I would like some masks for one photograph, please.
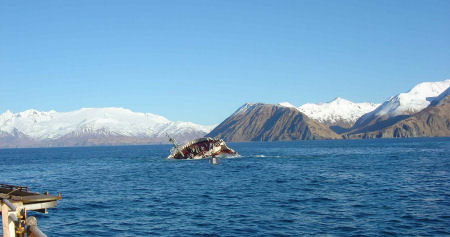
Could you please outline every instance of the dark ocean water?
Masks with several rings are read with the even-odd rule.
[[[356,235],[369,236],[450,236],[450,138],[434,138],[430,139],[401,139],[281,142],[265,143],[232,143],[228,145],[241,153],[242,158],[220,159],[219,165],[210,165],[207,160],[185,161],[166,160],[170,145],[114,147],[27,149],[0,149],[0,183],[29,186],[32,191],[56,193],[61,191],[63,199],[47,214],[28,213],[37,217],[40,228],[50,236],[296,236],[313,235],[346,236]]]

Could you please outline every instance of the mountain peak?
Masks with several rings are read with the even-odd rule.
[[[312,103],[305,104],[299,107],[298,109],[309,117],[324,124],[328,126],[339,126],[344,128],[348,128],[352,126],[355,121],[362,115],[366,113],[374,110],[379,104],[367,103],[355,103],[337,96],[335,99],[329,102],[325,103],[312,104]]]
[[[297,107],[288,102],[282,102],[277,105],[279,105],[285,107],[291,108],[295,108]]]
[[[368,126],[375,128],[373,125],[382,121],[389,121],[389,125],[402,117],[416,113],[428,107],[433,100],[443,92],[450,87],[450,79],[434,82],[424,82],[418,84],[405,93],[400,93],[395,96],[391,97],[375,110],[364,115],[354,124],[353,133],[364,131],[366,131]],[[384,126],[387,126],[388,122],[384,122]]]
[[[243,113],[249,109],[249,108],[258,104],[259,103],[254,104],[256,103],[245,103],[245,104],[238,108],[232,115],[235,115]]]
[[[338,96],[339,97],[336,97],[330,102],[335,101],[343,101],[341,100],[345,101],[349,101],[343,98]]]
[[[354,104],[354,103],[348,100],[341,97],[336,97],[336,98],[329,102],[327,103],[341,104],[343,103],[350,104],[350,103]]]
[[[265,141],[288,140],[330,139],[336,139],[341,138],[325,126],[307,117],[296,109],[286,109],[286,107],[279,105],[258,103],[250,107],[242,107],[238,109],[238,113],[233,114],[211,131],[207,136],[215,137],[234,142],[243,141]]]
[[[7,116],[12,115],[14,114],[8,109],[1,115],[9,115]]]
[[[422,110],[428,106],[432,100],[433,100],[443,92],[450,86],[450,79],[446,79],[448,80],[433,82],[426,82],[420,83],[415,86],[406,93],[400,93],[397,95],[384,102],[382,106],[375,111],[374,111],[376,116],[385,116],[390,117],[402,115],[407,115],[418,112]]]
[[[139,139],[147,141],[158,139],[158,142],[166,141],[164,131],[183,141],[201,136],[212,130],[211,126],[204,126],[186,122],[173,122],[162,116],[156,115],[149,113],[138,113],[124,108],[108,107],[106,108],[85,108],[68,112],[42,112],[32,109],[21,112],[15,114],[8,111],[0,115],[0,133],[9,134],[13,134],[17,131],[37,141],[55,141],[58,139],[66,139],[66,137],[96,135],[121,136],[122,138],[111,138],[115,142],[120,142],[120,139],[124,139],[128,141]]]
[[[406,94],[413,94],[418,96],[422,96],[439,94],[443,91],[442,90],[443,87],[448,88],[450,85],[450,79],[447,79],[443,81],[431,82],[423,82],[416,85],[407,92]]]

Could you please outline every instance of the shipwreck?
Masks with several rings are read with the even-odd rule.
[[[168,159],[199,159],[220,157],[237,156],[238,154],[237,152],[227,146],[225,142],[222,139],[210,138],[209,137],[196,139],[189,142],[182,146],[179,146],[173,138],[169,136],[169,141],[173,144],[173,148],[171,149],[171,153],[168,157]]]

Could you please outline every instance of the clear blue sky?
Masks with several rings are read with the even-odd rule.
[[[288,101],[295,105],[311,102],[326,102],[338,96],[357,102],[382,102],[388,97],[407,90],[419,82],[443,80],[450,77],[450,1],[401,1],[383,0],[325,1],[320,0],[302,1],[223,0],[146,1],[79,0],[73,1],[12,1],[0,0],[0,112],[7,110],[18,112],[28,109],[70,111],[85,107],[123,107],[139,112],[149,112],[165,116],[171,120],[191,121],[202,124],[219,123],[245,102],[275,103]]]

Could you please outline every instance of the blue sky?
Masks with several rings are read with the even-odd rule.
[[[287,101],[297,106],[309,102],[327,102],[338,96],[357,102],[382,102],[388,97],[407,90],[421,81],[438,81],[450,78],[450,1],[363,1],[359,0],[351,1],[261,1],[218,1],[212,0],[196,1],[99,1],[95,0],[59,1],[0,1],[0,111],[10,110],[16,113],[31,108],[42,110],[70,111],[85,107],[123,107],[139,112],[149,112],[165,116],[171,120],[191,121],[202,124],[219,123],[245,102],[277,103]]]

